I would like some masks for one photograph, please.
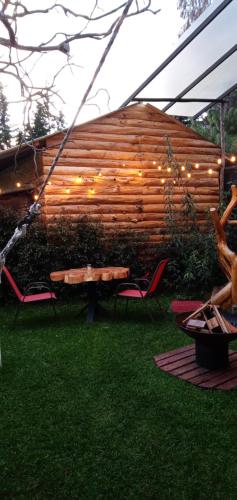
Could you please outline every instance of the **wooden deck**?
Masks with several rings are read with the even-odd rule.
[[[213,370],[211,371],[205,368],[198,366],[195,360],[195,344],[189,345],[154,357],[154,361],[157,367],[170,374],[205,389],[212,389],[229,390],[237,387],[237,352],[230,350],[229,355],[230,364],[229,367],[221,370]]]

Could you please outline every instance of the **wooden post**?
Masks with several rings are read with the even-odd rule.
[[[220,132],[221,152],[221,159],[220,180],[220,203],[221,205],[223,201],[224,185],[224,180],[225,160],[225,138],[224,123],[225,109],[225,105],[222,101],[220,104]]]

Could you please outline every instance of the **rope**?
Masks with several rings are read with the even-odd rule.
[[[0,253],[0,283],[1,279],[2,269],[5,263],[7,255],[19,239],[26,234],[27,228],[30,225],[37,215],[39,215],[41,206],[39,201],[43,194],[46,186],[61,156],[65,146],[74,127],[77,119],[89,95],[97,77],[104,63],[115,40],[126,16],[132,4],[133,0],[128,0],[124,9],[119,19],[118,20],[111,37],[106,47],[98,64],[92,79],[88,86],[71,124],[67,131],[55,157],[52,163],[48,173],[40,189],[37,201],[32,204],[28,210],[27,214],[18,224],[12,236],[4,248]]]

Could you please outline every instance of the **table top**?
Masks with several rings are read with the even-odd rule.
[[[53,272],[50,275],[50,279],[55,282],[59,281],[63,281],[68,284],[79,284],[84,282],[99,281],[109,281],[115,279],[123,279],[129,277],[129,268],[119,267],[115,267],[91,268],[86,267],[82,268],[72,269]]]

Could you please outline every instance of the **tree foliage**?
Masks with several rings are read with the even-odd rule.
[[[180,34],[181,34],[185,31],[191,26],[192,22],[196,20],[212,2],[212,0],[178,0],[177,3],[177,7],[180,11],[180,14],[181,18],[185,20],[185,22],[183,26]]]
[[[8,103],[3,91],[3,86],[0,82],[0,149],[5,149],[9,147],[10,147],[11,137],[11,133],[9,124],[8,107]]]

